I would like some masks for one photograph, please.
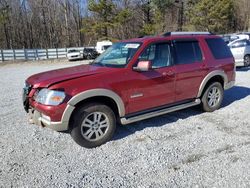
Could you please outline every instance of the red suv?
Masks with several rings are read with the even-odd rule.
[[[206,32],[169,32],[161,36],[132,39],[119,42],[114,44],[89,65],[83,65],[46,72],[34,75],[28,78],[24,89],[23,100],[24,107],[30,115],[30,121],[44,127],[48,127],[57,131],[70,131],[72,137],[79,145],[89,148],[99,146],[112,138],[116,127],[116,123],[127,124],[186,108],[201,104],[204,111],[209,112],[215,111],[221,106],[224,90],[231,88],[235,81],[235,68],[234,59],[229,48],[220,37]]]

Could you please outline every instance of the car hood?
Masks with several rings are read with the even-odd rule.
[[[60,82],[77,78],[82,77],[98,74],[109,71],[112,68],[94,66],[90,65],[81,65],[79,66],[78,66],[67,68],[60,69],[44,72],[33,75],[26,80],[27,83],[33,86],[33,88],[35,88],[48,87],[52,85]]]

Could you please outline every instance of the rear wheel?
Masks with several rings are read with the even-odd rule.
[[[82,146],[82,147],[91,148],[99,146],[105,143],[111,139],[114,133],[116,126],[116,121],[114,112],[107,106],[102,104],[92,103],[85,106],[79,108],[79,110],[74,114],[73,121],[73,128],[71,131],[71,135],[75,142]]]
[[[247,54],[244,58],[244,66],[246,67],[250,66],[250,56],[248,55]]]
[[[215,82],[208,86],[204,93],[202,97],[202,106],[204,111],[208,112],[212,112],[220,108],[221,104],[223,100],[224,95],[224,91],[222,86],[219,82]]]

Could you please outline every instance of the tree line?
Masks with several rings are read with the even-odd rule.
[[[249,0],[146,0],[51,0],[0,0],[0,49],[23,48],[52,48],[95,45],[96,41],[108,39],[114,41],[148,35],[158,35],[167,31],[208,31],[219,34],[241,31],[248,31],[250,22],[250,4]]]

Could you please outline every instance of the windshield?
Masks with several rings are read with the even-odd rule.
[[[111,45],[106,45],[102,47],[103,50],[107,50]]]
[[[138,49],[140,47],[141,43],[122,42],[120,43],[116,43],[114,44],[110,47],[93,62],[94,65],[106,66],[111,67],[125,67],[132,58]]]
[[[80,52],[78,50],[72,49],[74,50],[69,50],[68,53]]]

